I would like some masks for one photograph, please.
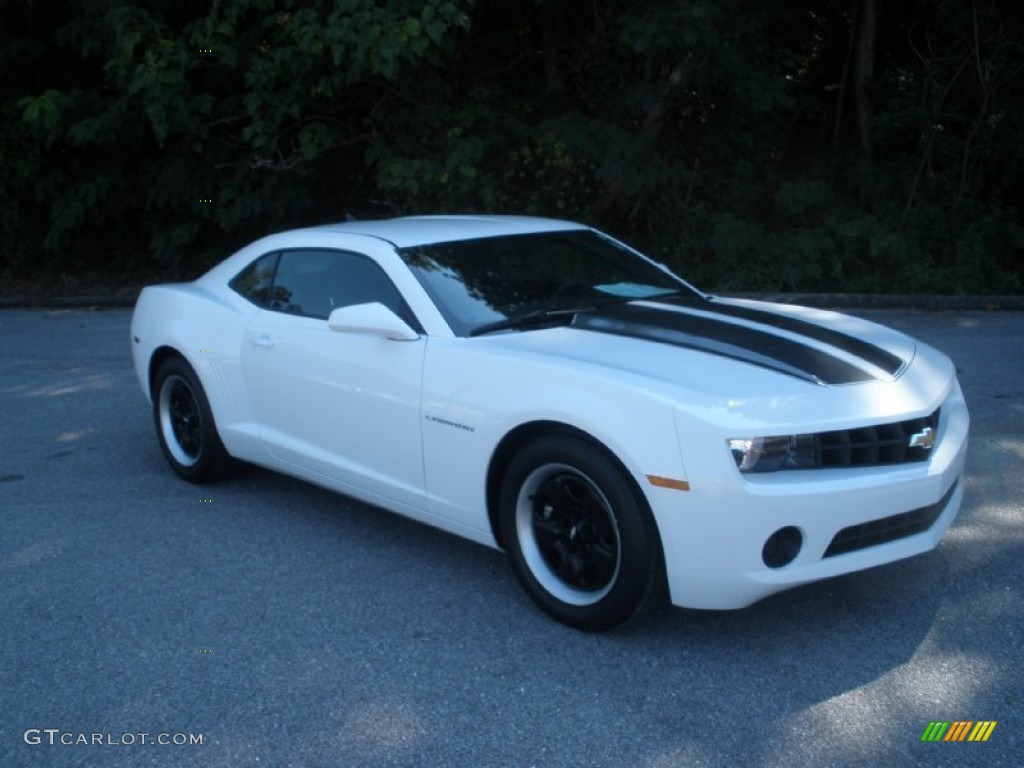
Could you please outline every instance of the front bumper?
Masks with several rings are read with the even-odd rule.
[[[670,595],[674,605],[706,609],[737,609],[789,588],[903,559],[935,548],[952,523],[962,503],[969,416],[958,385],[942,405],[942,419],[933,453],[927,462],[890,466],[780,471],[762,475],[741,476],[738,472],[727,472],[716,481],[703,482],[691,473],[691,492],[684,494],[655,488],[650,497],[663,542]],[[782,567],[767,567],[763,557],[764,546],[774,532],[790,526],[800,532],[801,547],[793,560]]]

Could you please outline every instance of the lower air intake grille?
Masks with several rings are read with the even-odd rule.
[[[862,549],[911,536],[928,530],[945,509],[958,486],[956,481],[939,501],[931,505],[889,517],[871,521],[842,529],[834,538],[825,553],[826,558]]]

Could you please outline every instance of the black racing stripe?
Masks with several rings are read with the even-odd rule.
[[[681,297],[677,298],[659,299],[655,297],[653,301],[756,322],[799,334],[834,347],[862,359],[894,376],[904,366],[904,361],[895,354],[863,340],[823,326],[797,318],[751,307],[722,304],[711,301]]]
[[[872,380],[871,375],[844,360],[812,347],[765,332],[716,319],[631,304],[619,304],[576,315],[571,325],[577,328],[637,338],[694,349],[781,372],[808,381],[824,384],[844,384]]]

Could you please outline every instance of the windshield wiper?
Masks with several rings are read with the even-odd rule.
[[[486,323],[470,330],[468,335],[472,337],[481,335],[496,331],[511,329],[523,329],[538,326],[571,323],[574,317],[580,312],[587,311],[588,308],[575,308],[571,309],[551,310],[536,310],[520,316],[506,318],[492,322]]]

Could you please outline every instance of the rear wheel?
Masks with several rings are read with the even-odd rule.
[[[527,444],[510,462],[502,487],[500,499],[500,527],[514,572],[528,594],[540,608],[558,621],[583,630],[602,630],[614,627],[645,611],[658,595],[662,581],[661,552],[656,529],[646,502],[621,466],[603,451],[582,438],[570,434],[552,433]]]
[[[154,418],[160,445],[167,460],[176,473],[193,483],[204,483],[222,476],[230,466],[230,458],[218,435],[209,403],[195,373],[185,360],[179,357],[172,357],[161,363],[154,381]]]

